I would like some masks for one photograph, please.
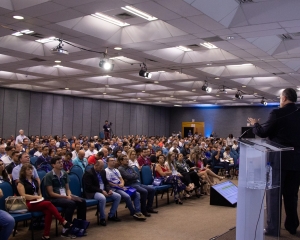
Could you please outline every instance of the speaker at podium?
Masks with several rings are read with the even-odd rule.
[[[232,207],[236,207],[237,205],[237,203],[238,189],[236,185],[230,181],[226,181],[215,185],[213,186],[211,186],[210,193],[210,205],[225,206]]]

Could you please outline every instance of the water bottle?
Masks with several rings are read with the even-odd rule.
[[[270,164],[270,162],[268,162],[266,168],[266,188],[268,189],[272,188],[272,168]]]

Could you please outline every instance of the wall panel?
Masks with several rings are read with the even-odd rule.
[[[100,129],[103,133],[103,125],[105,124],[105,120],[111,121],[112,120],[108,119],[109,117],[109,113],[108,115],[109,110],[109,106],[108,101],[101,101],[100,116]]]
[[[9,90],[11,91],[5,91],[4,109],[3,130],[3,136],[6,138],[10,136],[11,135],[15,135],[15,137],[17,133],[16,126],[17,106],[17,102],[18,92],[14,90]]]
[[[52,125],[52,135],[60,135],[60,137],[63,133],[63,123],[64,105],[64,97],[59,95],[53,95],[53,106]]]
[[[137,131],[137,105],[133,104],[130,104],[130,133],[134,135],[138,134]]]
[[[4,89],[0,89],[0,137],[3,137],[1,136],[6,137],[3,134],[3,127],[4,111],[4,103],[5,95],[5,91]]]
[[[74,98],[73,115],[73,134],[76,136],[80,135],[78,134],[82,134],[84,135],[82,131],[83,129],[83,116],[84,100],[81,98]]]
[[[111,127],[112,134],[116,134],[117,136],[116,131],[116,117],[117,103],[115,102],[108,102],[108,108],[109,106],[108,115],[108,122],[112,122],[114,124]]]
[[[41,135],[51,135],[52,131],[53,115],[53,95],[47,94],[45,94],[41,97],[43,98],[42,103],[41,122]]]
[[[160,136],[163,135],[165,135],[166,129],[165,125],[166,113],[165,108],[160,108],[161,113],[160,120]]]
[[[123,127],[123,135],[130,135],[128,134],[132,135],[132,133],[130,131],[130,104],[126,103],[124,103],[123,106],[123,118],[122,123],[123,125],[122,129]]]
[[[116,120],[114,128],[115,130],[115,134],[119,136],[122,135],[123,137],[123,120],[124,122],[123,116],[124,112],[123,114],[124,109],[123,105],[125,104],[118,102],[116,105]]]
[[[91,135],[94,136],[96,135],[99,136],[100,129],[103,127],[100,128],[100,110],[101,102],[98,100],[93,99],[92,101],[91,124]]]
[[[14,134],[18,135],[19,134],[18,131],[22,128],[27,136],[29,132],[29,121],[30,113],[29,109],[30,103],[30,92],[20,91],[18,91],[18,95],[17,104],[18,102],[17,110],[16,114],[17,114],[16,133]]]
[[[159,134],[160,136],[160,115],[161,113],[160,108],[156,108],[155,106],[154,111],[155,109],[155,115],[154,113],[155,117],[154,122],[155,123],[154,130],[154,135],[158,136]]]
[[[154,136],[155,134],[155,107],[153,106],[149,106],[148,111],[149,111],[148,114],[149,119],[148,121],[149,125],[148,123],[148,130],[149,128],[148,132],[149,136]]]
[[[135,105],[137,106],[136,110],[137,120],[137,134],[141,135],[142,133],[143,135],[143,126],[144,122],[142,121],[144,121],[143,116],[143,109],[141,105]]]
[[[143,124],[142,129],[143,127],[142,132],[143,135],[147,135],[148,137],[149,133],[149,130],[148,132],[149,128],[149,106],[143,105],[141,105],[142,109],[142,122]]]
[[[91,134],[91,127],[92,109],[92,100],[90,99],[84,99],[83,104],[83,119],[82,134],[84,135],[91,136],[95,136]],[[96,135],[98,135],[97,133]]]
[[[68,96],[64,96],[64,100],[63,117],[63,134],[65,134],[69,137],[70,136],[75,135],[75,133],[73,133],[73,125],[74,117],[73,112],[74,102],[74,98]]]
[[[41,133],[41,123],[42,117],[41,119],[42,113],[42,104],[43,94],[41,93],[37,93],[33,92],[31,93],[30,106],[30,114],[29,131],[29,135],[40,135]]]

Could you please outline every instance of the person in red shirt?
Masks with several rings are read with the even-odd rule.
[[[98,152],[97,154],[91,155],[88,159],[88,164],[95,165],[95,164],[98,160],[102,160],[103,156],[104,156],[103,152]]]
[[[149,158],[148,157],[148,149],[146,148],[142,148],[141,156],[138,159],[139,166],[147,165],[151,167],[151,162]]]

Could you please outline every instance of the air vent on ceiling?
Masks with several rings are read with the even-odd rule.
[[[38,58],[31,58],[33,59],[28,59],[30,60],[39,62],[46,61],[46,60]]]
[[[282,34],[278,36],[283,40],[292,40],[292,37],[288,34]]]
[[[300,32],[295,32],[297,33],[291,33],[290,35],[297,37],[299,37],[300,36]]]
[[[225,41],[223,39],[218,36],[213,36],[215,37],[202,38],[202,40],[204,40],[206,42],[213,43],[211,42]]]
[[[144,83],[149,84],[153,84],[155,82],[151,81],[147,81]]]
[[[280,73],[271,73],[274,75],[283,75],[287,73],[282,72],[278,72]]]
[[[151,59],[145,59],[152,62],[158,62],[158,61]]]
[[[44,38],[44,35],[38,33],[34,33],[32,34],[28,34],[31,36],[38,38]]]
[[[253,3],[253,0],[236,0],[237,2],[241,4],[244,3]]]
[[[123,20],[125,20],[130,19],[135,17],[125,12],[123,13],[122,13],[115,15],[117,17]]]

